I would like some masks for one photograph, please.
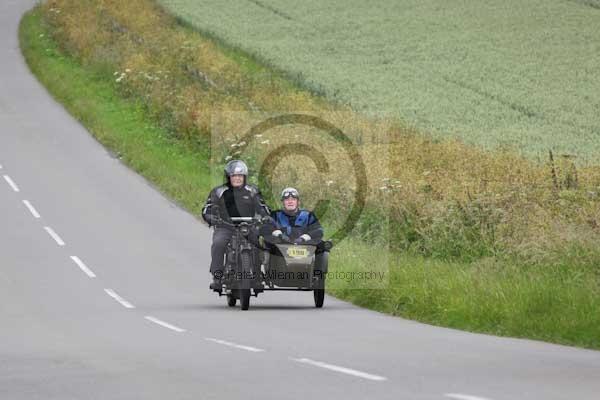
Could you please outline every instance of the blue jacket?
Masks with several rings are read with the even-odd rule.
[[[321,240],[324,233],[323,229],[314,213],[307,210],[301,209],[295,214],[289,215],[282,210],[278,210],[271,212],[272,226],[271,232],[274,230],[279,229],[293,240],[295,240],[303,234],[307,234],[310,235],[312,240]]]

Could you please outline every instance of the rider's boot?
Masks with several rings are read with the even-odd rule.
[[[221,290],[222,288],[222,284],[220,276],[223,274],[219,273],[222,271],[217,271],[214,273],[212,273],[213,280],[209,287],[213,290]]]

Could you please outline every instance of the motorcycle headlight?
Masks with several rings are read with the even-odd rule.
[[[247,236],[249,233],[249,227],[245,226],[242,226],[240,229],[240,233],[245,236]]]

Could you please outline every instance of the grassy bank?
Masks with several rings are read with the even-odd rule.
[[[152,121],[151,116],[143,105],[133,99],[126,99],[118,92],[115,82],[111,79],[107,79],[105,71],[92,66],[84,67],[73,58],[61,51],[51,36],[47,26],[43,22],[39,7],[23,18],[20,29],[20,44],[29,67],[56,100],[64,105],[66,109],[88,129],[98,141],[113,152],[125,163],[155,184],[162,191],[196,214],[200,211],[203,201],[210,186],[207,146],[196,142],[174,139],[167,129]]]
[[[331,271],[363,271],[374,266],[387,274],[384,283],[337,279],[330,281],[330,292],[360,305],[386,312],[440,325],[504,335],[533,338],[600,349],[600,316],[596,311],[600,305],[600,276],[592,246],[571,247],[575,253],[557,252],[552,262],[542,261],[525,265],[506,260],[497,261],[491,256],[475,256],[471,261],[458,257],[453,261],[427,258],[413,252],[391,253],[380,247],[356,237],[341,243],[332,256]],[[67,51],[70,42],[59,47],[54,38],[64,38],[53,23],[47,24],[41,8],[25,16],[21,26],[21,46],[31,69],[52,94],[105,145],[121,156],[122,160],[154,183],[161,190],[197,215],[210,187],[208,141],[198,126],[208,129],[209,125],[188,125],[188,130],[180,129],[188,116],[173,117],[156,105],[157,99],[143,98],[135,88],[135,81],[122,85],[136,70],[127,65],[116,68],[95,61],[107,58],[106,54],[98,59],[77,57]],[[469,225],[471,232],[463,229],[464,225],[447,224],[435,241],[429,240],[429,246],[440,253],[457,251],[456,247],[445,250],[441,245],[456,242],[452,235],[476,238],[480,228],[476,222]],[[258,81],[251,89],[253,100],[267,95],[259,90],[261,86],[276,87],[279,94],[299,93],[291,100],[285,97],[282,101],[309,101],[291,84]],[[220,107],[225,100],[209,89],[193,96],[207,108]],[[238,55],[231,61],[243,65],[239,72],[263,71],[261,67]],[[452,209],[470,218],[479,208]],[[152,85],[159,81],[144,79],[152,84],[146,87],[146,93],[163,93]],[[158,75],[158,69],[144,71],[154,77]],[[49,5],[44,12],[57,14]],[[394,194],[394,180],[387,191]],[[365,228],[360,233],[368,237],[369,229]],[[450,242],[442,236],[443,232],[455,242]],[[139,18],[144,19],[144,13],[138,9]],[[213,96],[211,102],[201,96]],[[404,216],[409,220],[411,215],[407,212]],[[196,114],[196,122],[203,119]]]
[[[600,280],[597,272],[572,269],[567,265],[551,265],[527,267],[488,259],[472,263],[448,262],[396,253],[390,254],[388,259],[364,245],[344,243],[333,269],[348,271],[365,271],[364,263],[358,257],[365,257],[376,266],[378,262],[389,262],[391,266],[382,291],[376,281],[355,280],[349,283],[340,278],[329,287],[336,296],[358,305],[386,313],[432,324],[477,332],[484,332],[498,335],[534,339],[564,344],[600,349],[600,317],[597,311],[600,306]],[[345,251],[348,246],[353,246],[354,251]]]

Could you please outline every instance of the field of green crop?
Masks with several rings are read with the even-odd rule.
[[[360,0],[158,0],[168,10],[205,33],[209,33],[231,46],[240,48],[298,79],[306,86],[367,113],[391,115],[434,135],[458,137],[467,142],[491,148],[504,145],[514,146],[530,157],[546,159],[549,147],[556,152],[577,155],[579,162],[598,163],[600,151],[600,0],[485,0],[481,1],[449,0],[379,0],[367,2]]]

